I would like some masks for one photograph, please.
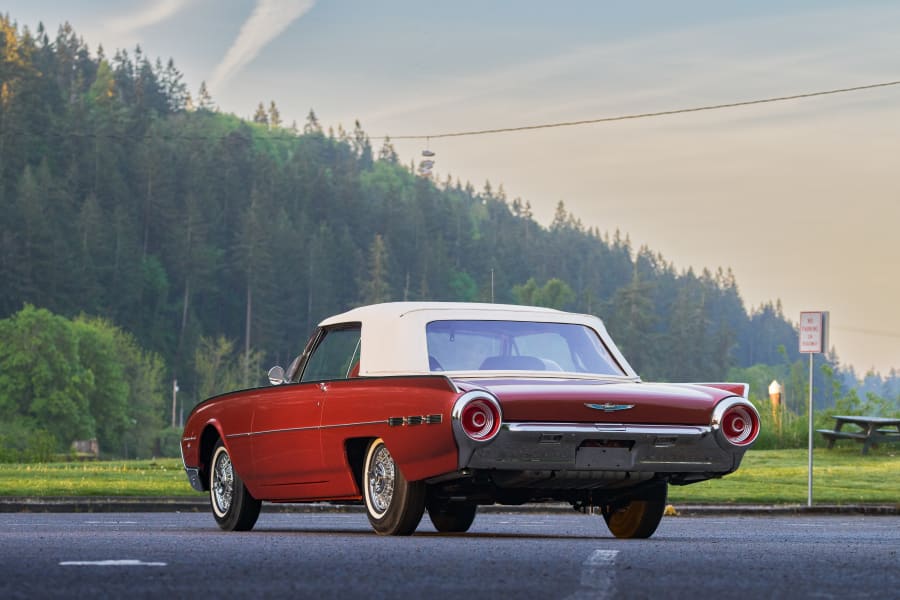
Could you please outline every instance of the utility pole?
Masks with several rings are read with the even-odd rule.
[[[176,415],[177,397],[177,393],[179,390],[177,379],[173,379],[172,396],[172,410],[171,427],[174,428],[176,427]]]

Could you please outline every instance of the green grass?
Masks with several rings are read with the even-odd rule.
[[[179,459],[158,459],[151,461],[113,461],[37,464],[0,464],[0,496],[52,497],[67,496],[97,496],[200,497],[188,484]],[[807,501],[807,450],[750,450],[737,473],[722,478],[686,486],[670,486],[669,501],[673,504],[761,503],[770,504],[801,504]],[[900,450],[896,446],[873,449],[868,456],[861,456],[860,445],[847,443],[832,450],[816,449],[814,455],[814,501],[819,504],[849,504],[862,503],[897,504],[900,500]]]
[[[196,494],[189,485],[180,459],[158,459],[150,461],[117,461],[71,462],[35,464],[0,464],[0,496],[52,497],[67,496],[146,496],[150,497],[191,496]]]
[[[806,503],[808,480],[808,450],[752,450],[747,453],[738,471],[721,479],[710,480],[686,486],[669,486],[669,502],[673,504],[713,504],[724,503],[779,504]],[[871,449],[868,456],[861,455],[861,444],[847,444],[833,449],[815,449],[813,457],[813,498],[815,504],[855,504],[859,503],[900,504],[900,451],[896,446]]]

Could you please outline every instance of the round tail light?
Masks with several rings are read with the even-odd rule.
[[[760,429],[759,416],[751,404],[743,402],[735,402],[723,407],[721,411],[715,411],[721,414],[715,418],[720,430],[726,441],[735,446],[745,446],[751,444],[758,436]]]
[[[463,409],[461,415],[461,423],[464,431],[472,440],[483,441],[492,438],[496,433],[499,428],[499,413],[491,404],[482,399],[477,399],[467,404]]]
[[[477,442],[485,442],[494,438],[500,430],[502,418],[499,402],[491,396],[480,393],[470,392],[461,397],[457,402],[453,412],[463,433],[470,439]]]

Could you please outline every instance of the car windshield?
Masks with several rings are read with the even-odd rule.
[[[473,320],[444,320],[429,322],[426,327],[427,343],[431,371],[554,371],[612,375],[625,375],[624,371],[613,358],[596,332],[587,326],[578,324],[534,322]]]

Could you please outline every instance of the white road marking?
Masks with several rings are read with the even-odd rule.
[[[581,586],[579,590],[569,596],[567,600],[577,600],[586,599],[603,600],[614,596],[615,588],[614,582],[615,574],[615,559],[620,551],[612,550],[596,549],[582,564],[580,582]]]
[[[167,563],[163,562],[146,562],[139,560],[126,559],[122,560],[111,560],[89,561],[63,561],[58,564],[61,566],[156,566],[167,566]]]
[[[85,524],[96,525],[136,525],[138,521],[85,521]]]

